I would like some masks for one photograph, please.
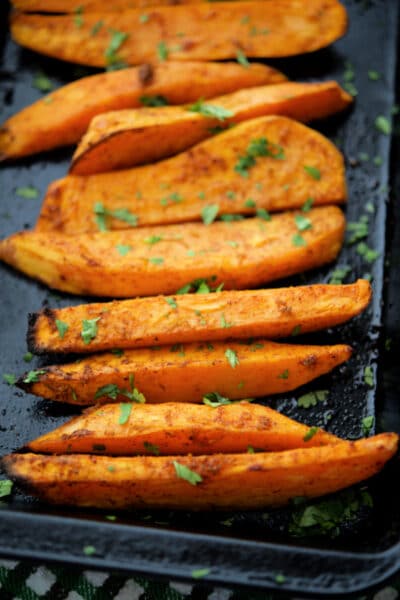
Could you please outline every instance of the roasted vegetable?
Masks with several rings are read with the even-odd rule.
[[[108,508],[172,508],[193,510],[222,508],[247,509],[287,504],[294,497],[312,498],[339,490],[370,477],[379,471],[397,450],[398,436],[392,432],[353,442],[343,442],[339,444],[267,453],[245,454],[224,454],[207,456],[143,457],[114,458],[102,456],[84,455],[51,456],[30,454],[11,454],[2,459],[3,467],[9,476],[34,495],[50,503]]]
[[[15,9],[26,12],[75,13],[83,16],[85,12],[120,12],[124,10],[135,8],[146,8],[146,7],[183,4],[195,4],[208,0],[114,0],[111,2],[104,2],[104,0],[79,0],[75,4],[68,0],[12,0],[12,4]]]
[[[25,448],[33,452],[62,454],[75,453],[89,453],[126,456],[137,454],[163,455],[228,453],[245,452],[250,448],[266,451],[277,451],[303,447],[319,446],[336,443],[340,439],[320,429],[308,440],[309,427],[293,420],[268,407],[244,401],[215,407],[178,403],[167,403],[160,405],[134,404],[127,419],[124,413],[125,405],[109,404],[89,410],[53,431],[42,436],[29,443]]]
[[[28,231],[15,234],[0,242],[0,258],[24,273],[60,290],[78,294],[118,297],[127,297],[174,293],[189,282],[201,278],[211,278],[217,287],[223,283],[226,289],[245,289],[328,263],[335,258],[342,244],[345,224],[344,216],[338,207],[312,208],[304,223],[304,213],[286,213],[275,215],[268,222],[257,218],[234,222],[215,222],[207,226],[199,223],[145,228],[69,236],[53,233]],[[213,215],[214,209],[211,204],[207,209],[209,218]]]
[[[140,347],[188,342],[233,339],[247,339],[259,336],[267,338],[288,337],[295,332],[304,333],[330,327],[346,321],[364,310],[371,298],[371,286],[366,280],[359,280],[355,283],[347,285],[315,285],[265,290],[221,292],[217,294],[190,294],[119,301],[108,303],[85,304],[58,309],[45,309],[29,316],[28,349],[36,354],[49,353],[85,353],[105,350]],[[98,328],[96,336],[87,346],[82,339],[82,321],[99,319],[101,324]]]
[[[132,108],[154,103],[182,104],[195,101],[200,97],[206,98],[232,92],[238,89],[283,82],[286,77],[274,69],[260,64],[251,64],[247,70],[235,63],[164,62],[156,65],[144,64],[138,67],[89,76],[70,83],[24,109],[6,121],[0,130],[0,160],[24,156],[77,142],[84,133],[93,117],[106,111]]]
[[[214,99],[208,103],[200,101],[188,107],[158,107],[109,112],[94,118],[76,150],[73,157],[70,172],[79,175],[86,175],[120,169],[157,160],[180,152],[213,135],[216,129],[225,128],[232,124],[262,116],[280,114],[302,121],[322,118],[344,109],[351,104],[352,98],[334,81],[319,83],[301,83],[291,82],[265,86],[242,90]],[[270,152],[279,159],[282,155],[275,149],[270,147]]]
[[[282,3],[260,1],[204,3],[153,8],[144,19],[142,9],[125,10],[117,13],[93,12],[82,14],[78,26],[75,15],[57,16],[31,15],[17,13],[11,16],[11,30],[14,40],[21,45],[50,56],[77,63],[100,67],[122,64],[137,64],[170,58],[178,60],[208,60],[234,58],[241,54],[250,57],[271,57],[288,56],[313,51],[331,44],[345,33],[347,26],[346,9],[336,0],[309,0],[305,3],[294,0],[286,0]]]
[[[116,178],[113,172],[84,177],[70,176],[52,183],[47,193],[36,228],[39,231],[57,231],[74,235],[98,230],[100,225],[112,230],[132,227],[130,221],[118,218],[123,209],[135,214],[139,226],[201,220],[204,207],[210,204],[217,205],[219,214],[260,213],[268,217],[267,212],[302,207],[305,212],[312,206],[345,202],[347,195],[343,157],[331,142],[310,128],[284,117],[271,116],[254,119],[241,124],[174,157],[155,164],[123,171]],[[318,178],[312,177],[306,169],[307,164],[318,170]],[[105,215],[105,223],[98,220],[99,206]]]
[[[250,398],[285,392],[296,388],[331,370],[348,359],[352,353],[348,345],[319,346],[279,344],[262,340],[249,344],[234,342],[218,342],[199,345],[190,344],[127,350],[120,356],[110,353],[95,355],[74,363],[47,367],[27,374],[18,381],[18,385],[27,391],[44,398],[76,404],[86,405],[113,401],[142,402],[201,402],[204,395],[215,391],[223,396],[232,399]],[[101,330],[101,318],[95,325]],[[83,324],[82,335],[85,331],[86,320]]]

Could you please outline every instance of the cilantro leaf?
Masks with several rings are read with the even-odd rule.
[[[362,432],[364,436],[368,436],[374,425],[375,419],[373,415],[369,415],[371,416],[364,417],[361,424],[362,426]]]
[[[59,334],[59,336],[62,340],[64,338],[65,334],[69,328],[69,325],[66,323],[58,319],[56,319],[55,322],[55,324]]]
[[[118,244],[117,243],[116,248],[118,252],[121,256],[125,256],[132,250],[132,246],[127,244],[126,245],[122,244]]]
[[[157,46],[157,55],[159,60],[163,62],[167,60],[169,55],[169,50],[165,42],[161,41]]]
[[[200,579],[206,576],[210,573],[210,569],[208,568],[200,568],[202,569],[198,569],[192,570],[191,575],[192,578],[195,579]]]
[[[329,280],[329,284],[337,285],[343,283],[343,281],[352,270],[351,266],[345,265],[341,267],[338,267],[333,271]]]
[[[300,214],[296,215],[295,215],[294,219],[297,227],[300,232],[302,232],[308,230],[312,228],[312,223],[310,219]]]
[[[9,386],[14,385],[17,381],[17,377],[13,374],[5,374],[7,373],[3,374],[3,379]]]
[[[170,305],[173,309],[177,309],[178,306],[175,300],[171,297],[164,297],[165,302]]]
[[[150,107],[155,107],[166,106],[169,104],[167,99],[164,96],[160,95],[153,95],[147,96],[145,95],[140,97],[140,102],[143,106]]]
[[[271,142],[266,137],[262,137],[251,140],[244,155],[239,155],[238,159],[233,169],[243,177],[249,177],[249,169],[255,166],[257,157],[268,157],[279,160],[283,160],[285,157],[284,151],[282,146]]]
[[[155,265],[160,265],[164,263],[164,259],[161,257],[151,257],[147,260],[149,260],[149,262]]]
[[[392,131],[392,127],[390,122],[388,118],[384,116],[380,115],[375,120],[374,125],[375,123],[375,128],[381,133],[385,134],[386,135],[390,135]]]
[[[110,210],[105,207],[101,202],[96,202],[94,205],[93,210],[95,214],[95,220],[99,230],[102,231],[108,231],[107,221],[107,217],[111,217],[116,219],[127,223],[133,227],[136,227],[138,223],[138,219],[136,215],[130,212],[129,209],[123,208],[119,208],[114,210]]]
[[[31,361],[33,358],[33,353],[29,352],[26,352],[23,356],[23,360],[26,362],[31,362]]]
[[[83,547],[83,551],[84,555],[89,556],[91,556],[95,554],[96,552],[96,548],[92,545],[87,545]]]
[[[293,246],[298,247],[303,247],[307,245],[306,241],[300,233],[295,233],[292,238],[292,242]]]
[[[25,199],[35,199],[39,197],[39,192],[34,186],[30,185],[27,186],[17,187],[15,191],[16,195]]]
[[[316,406],[318,402],[323,402],[327,400],[329,394],[329,390],[319,390],[310,392],[299,397],[297,401],[297,406],[303,408],[309,408],[312,406]]]
[[[85,345],[89,344],[96,337],[98,330],[97,323],[100,319],[100,317],[95,318],[87,320],[82,320],[82,325],[81,336]]]
[[[12,491],[13,483],[11,480],[0,480],[0,498],[5,497],[10,495]]]
[[[158,446],[146,441],[144,441],[143,445],[145,450],[150,453],[156,456],[158,456],[160,453],[159,447]]]
[[[32,82],[32,86],[40,91],[45,92],[49,92],[53,90],[55,86],[54,85],[50,80],[43,72],[39,71],[35,74],[35,75]]]
[[[221,395],[217,392],[212,392],[205,394],[203,397],[203,403],[208,406],[215,408],[219,406],[225,405],[232,404],[232,401],[228,398]]]
[[[182,464],[177,461],[173,461],[174,468],[176,473],[179,478],[183,479],[192,485],[196,485],[203,481],[202,476],[197,473],[193,471],[189,468]]]
[[[118,422],[119,425],[123,425],[127,423],[129,419],[131,413],[132,407],[132,403],[121,403],[120,406],[120,414]]]
[[[232,368],[235,368],[239,363],[240,362],[238,357],[236,351],[233,350],[229,348],[224,352],[226,359],[227,357],[228,362]]]
[[[303,167],[305,172],[309,175],[314,179],[316,180],[320,180],[321,178],[321,173],[319,169],[313,166],[305,165]]]
[[[23,380],[24,383],[35,383],[39,381],[40,380],[40,376],[46,373],[46,371],[44,370],[32,370],[27,373]]]
[[[163,238],[161,236],[153,235],[148,237],[143,240],[145,244],[153,245],[161,241],[162,241]]]
[[[265,209],[264,208],[260,208],[256,210],[256,216],[266,221],[271,221],[271,216],[269,212]]]
[[[238,63],[242,66],[247,69],[250,67],[250,64],[245,54],[239,49],[236,54],[236,59]]]
[[[211,204],[213,205],[208,205],[204,207],[201,211],[202,220],[205,225],[209,225],[210,224],[214,221],[218,214],[219,209],[219,205],[217,204]]]
[[[121,66],[121,61],[117,54],[118,51],[124,43],[129,37],[129,34],[127,33],[115,30],[110,30],[111,38],[108,46],[104,52],[104,56],[108,67],[113,66]]]
[[[233,116],[233,112],[230,110],[228,110],[223,107],[207,103],[204,102],[202,98],[197,101],[186,109],[190,112],[195,112],[200,114],[206,117],[214,118],[220,121],[223,121],[228,118]]]
[[[371,366],[366,366],[364,370],[364,380],[366,384],[370,387],[374,387],[374,374],[373,370]]]
[[[282,379],[288,379],[289,375],[289,370],[287,369],[285,369],[282,373],[277,376],[277,378]]]
[[[311,427],[305,435],[303,439],[306,443],[307,442],[313,438],[319,430],[319,428],[314,426],[312,427]]]

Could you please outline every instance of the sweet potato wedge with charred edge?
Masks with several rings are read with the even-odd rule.
[[[155,65],[144,64],[138,67],[94,75],[77,80],[53,92],[48,96],[27,107],[6,121],[0,129],[0,159],[16,158],[28,155],[77,142],[84,133],[93,117],[104,112],[143,106],[141,97],[163,96],[171,105],[192,102],[201,97],[206,98],[232,92],[238,89],[283,82],[287,78],[277,70],[261,64],[252,64],[247,70],[235,63],[179,62],[166,62]]]
[[[28,444],[25,449],[38,453],[62,454],[75,453],[88,453],[127,456],[137,454],[163,455],[233,453],[247,452],[248,446],[265,451],[277,451],[303,447],[320,446],[340,442],[339,438],[320,430],[308,440],[309,427],[293,420],[268,407],[243,401],[238,403],[216,407],[179,403],[166,403],[161,405],[133,404],[128,422],[120,424],[121,407],[117,404],[109,404],[87,410],[81,415],[49,433],[43,435]]]
[[[267,290],[241,291],[223,291],[217,294],[192,294],[178,295],[167,298],[162,296],[105,303],[86,304],[58,309],[45,309],[29,316],[28,349],[36,354],[51,353],[84,353],[123,348],[130,348],[211,340],[246,339],[257,337],[273,338],[289,337],[294,330],[304,333],[334,326],[346,321],[363,311],[370,302],[372,286],[365,280],[359,280],[353,284],[332,286],[320,284]],[[83,342],[81,335],[83,320],[99,319],[97,335],[88,345]],[[61,337],[56,325],[56,319],[68,327]],[[161,318],[166,314],[168,303],[176,308],[168,311],[168,318]],[[223,326],[229,322],[229,328]]]
[[[155,7],[147,13],[148,18],[143,22],[141,8],[112,13],[99,12],[82,14],[81,27],[76,26],[74,15],[56,16],[17,14],[11,16],[11,33],[16,42],[35,51],[64,60],[92,66],[103,67],[111,62],[120,61],[132,65],[166,59],[187,60],[208,60],[236,58],[239,50],[249,57],[274,57],[294,55],[313,51],[331,44],[345,33],[347,26],[347,16],[345,8],[336,0],[309,0],[305,3],[294,0],[287,0],[283,3],[259,1],[202,3],[189,5]],[[116,31],[126,35],[116,52],[110,52],[110,44]]]
[[[52,184],[47,192],[36,227],[37,231],[55,231],[74,235],[98,230],[94,211],[96,203],[101,202],[106,210],[110,212],[126,209],[135,215],[139,226],[174,223],[201,220],[202,211],[207,204],[218,204],[219,213],[242,213],[253,214],[261,208],[271,212],[302,207],[310,197],[313,201],[313,206],[345,202],[347,195],[343,156],[330,141],[308,127],[287,118],[270,116],[250,120],[209,140],[204,141],[186,152],[153,165],[138,167],[118,173],[106,173],[84,177],[71,175]],[[248,169],[246,177],[237,172],[236,167],[241,156],[245,156],[250,145],[264,139],[284,153],[284,160],[268,156],[258,157],[254,165]],[[132,226],[129,222],[108,216],[106,226],[110,229],[124,229]],[[305,169],[304,165],[311,165],[319,170],[320,178],[315,180]]]
[[[288,212],[272,216],[269,222],[257,218],[234,222],[214,222],[208,226],[198,223],[145,228],[69,236],[53,233],[29,231],[17,233],[0,242],[0,258],[8,264],[56,289],[77,294],[118,297],[128,297],[174,293],[193,279],[214,277],[216,286],[223,282],[226,289],[245,289],[325,264],[335,259],[342,245],[345,223],[343,213],[336,207],[317,207],[307,213],[311,227],[300,235],[295,220],[295,213]],[[146,242],[161,238],[156,244]]]
[[[87,506],[102,508],[163,508],[195,510],[220,508],[239,509],[253,509],[287,504],[294,497],[312,498],[339,490],[368,478],[377,473],[396,452],[398,444],[398,436],[393,433],[385,433],[370,438],[319,447],[303,448],[279,452],[248,454],[223,454],[207,456],[145,457],[112,457],[89,455],[69,455],[55,456],[28,454],[12,454],[3,458],[2,464],[8,475],[32,494],[48,502],[57,504]],[[199,475],[201,479],[195,486],[178,476],[179,465],[183,465]]]
[[[215,391],[231,399],[251,398],[286,392],[294,389],[331,370],[348,359],[352,353],[348,345],[319,346],[282,344],[263,340],[250,344],[231,342],[217,342],[199,345],[191,344],[127,350],[120,356],[109,353],[90,356],[76,363],[52,366],[41,369],[37,374],[37,381],[26,383],[23,376],[18,382],[19,387],[40,397],[69,403],[86,405],[116,401],[126,401],[127,397],[121,390],[128,392],[131,386],[129,376],[134,376],[134,385],[145,397],[148,402],[201,402],[205,394]],[[118,387],[117,395],[101,389],[111,384]]]
[[[25,12],[56,13],[74,13],[79,9],[81,14],[88,12],[120,12],[124,10],[135,8],[143,8],[155,6],[164,6],[183,4],[195,4],[210,0],[114,0],[111,2],[104,2],[104,0],[78,0],[78,3],[74,3],[69,0],[12,0],[12,4],[15,9]]]
[[[126,168],[139,164],[151,162],[180,152],[213,135],[216,127],[224,127],[254,118],[269,115],[282,115],[302,121],[308,121],[328,116],[351,105],[352,99],[334,80],[320,83],[304,83],[290,82],[236,91],[231,94],[212,99],[209,104],[228,111],[229,116],[222,121],[215,117],[205,116],[199,112],[194,112],[187,107],[162,107],[144,108],[121,111],[113,111],[98,116],[93,119],[86,134],[82,138],[73,156],[70,172],[77,175],[86,175]]]

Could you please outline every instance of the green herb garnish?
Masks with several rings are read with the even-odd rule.
[[[58,319],[56,319],[55,322],[56,327],[60,338],[63,339],[65,335],[65,334],[69,328],[69,325],[66,323]]]
[[[214,118],[220,121],[223,121],[228,118],[233,116],[233,112],[222,107],[204,102],[202,99],[200,99],[186,109],[190,112],[195,112],[209,118]]]
[[[315,180],[317,180],[317,181],[321,179],[321,173],[319,169],[313,166],[308,165],[304,165],[303,168],[305,172],[309,175]]]
[[[5,373],[4,375],[3,373],[3,379],[5,382],[6,383],[11,386],[11,385],[15,385],[15,384],[17,381],[17,377],[13,374],[9,374]]]
[[[128,223],[131,227],[136,227],[138,223],[138,217],[125,208],[121,208],[113,210],[108,209],[100,202],[96,202],[94,205],[93,210],[95,214],[95,221],[97,225],[99,230],[104,232],[108,230],[107,221],[107,217],[111,217],[124,222]]]
[[[368,416],[363,418],[361,423],[362,427],[362,432],[364,436],[368,436],[374,425],[375,419],[373,415]]]
[[[232,401],[228,398],[221,395],[217,392],[212,392],[205,394],[203,397],[203,403],[208,406],[215,408],[219,406],[225,405],[232,404]]]
[[[118,244],[117,243],[116,248],[118,252],[121,256],[125,256],[132,250],[132,246],[130,245]]]
[[[303,247],[307,245],[306,242],[306,241],[300,233],[295,233],[292,238],[292,242],[293,246],[298,247]]]
[[[243,177],[249,177],[249,169],[255,166],[257,157],[269,157],[277,160],[281,160],[285,159],[283,147],[277,144],[268,141],[266,137],[260,137],[262,138],[253,139],[248,146],[245,155],[240,155],[235,165],[234,170],[239,173]]]
[[[107,67],[116,68],[120,68],[125,65],[120,59],[117,54],[118,51],[124,43],[129,37],[129,34],[127,33],[115,30],[110,30],[111,38],[109,44],[104,53],[105,58]]]
[[[23,380],[24,383],[35,383],[39,381],[40,380],[40,376],[45,374],[47,372],[44,370],[30,370],[26,375]]]
[[[123,425],[127,423],[129,419],[132,409],[132,403],[121,403],[120,406],[120,414],[118,422],[119,425]]]
[[[176,461],[172,461],[174,466],[176,474],[179,478],[183,479],[192,485],[196,485],[204,480],[200,475],[184,465]]]
[[[178,306],[175,300],[171,297],[164,297],[165,302],[174,309],[177,309],[178,307]]]
[[[318,402],[323,402],[327,400],[329,394],[329,390],[319,390],[310,392],[299,397],[297,401],[297,406],[303,408],[309,408],[312,406],[316,406]]]
[[[211,204],[213,205],[208,205],[204,207],[201,211],[202,220],[205,225],[209,225],[210,224],[214,221],[218,214],[219,209],[219,205],[217,204]]]
[[[12,491],[13,483],[11,480],[0,480],[0,498],[5,497],[10,495]]]
[[[295,215],[294,219],[297,227],[300,232],[302,232],[308,230],[312,228],[312,223],[310,219],[300,214],[296,215]]]
[[[98,329],[97,324],[101,317],[98,317],[93,319],[87,320],[82,320],[82,325],[81,336],[85,345],[89,344],[96,337]]]
[[[371,366],[366,366],[364,369],[364,382],[370,387],[374,387],[374,372]]]
[[[239,49],[236,54],[236,59],[238,63],[242,66],[247,69],[250,67],[250,64],[245,54]]]
[[[169,104],[167,99],[163,96],[161,95],[157,95],[147,96],[145,95],[140,97],[140,103],[144,106],[151,107],[155,107],[166,106]]]
[[[35,74],[31,85],[40,91],[45,92],[49,92],[53,90],[55,86],[54,85],[50,80],[43,72],[40,71]]]
[[[392,127],[390,122],[388,118],[384,116],[380,115],[375,120],[374,125],[375,123],[375,128],[380,132],[386,135],[390,135],[392,131]]]
[[[159,447],[158,446],[146,441],[143,444],[145,450],[150,453],[156,456],[158,456],[160,453]]]
[[[229,348],[224,352],[226,359],[227,357],[228,362],[232,368],[235,368],[239,363],[240,362],[238,357],[236,351],[233,350]]]
[[[30,185],[27,186],[17,187],[15,191],[16,195],[25,199],[35,199],[39,197],[39,192],[34,186]]]
[[[319,430],[319,428],[314,426],[312,427],[311,427],[305,435],[303,439],[306,443],[307,442],[313,438]]]

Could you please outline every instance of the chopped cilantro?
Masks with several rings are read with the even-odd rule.
[[[247,453],[252,454],[256,453],[255,452],[254,448],[250,445],[248,445],[247,449]]]
[[[210,569],[208,568],[200,568],[202,569],[198,569],[192,570],[191,575],[192,578],[195,579],[200,579],[206,576],[210,573]]]
[[[375,207],[373,203],[371,202],[367,202],[365,206],[365,209],[368,213],[373,214],[375,211]]]
[[[291,332],[291,336],[294,336],[292,337],[299,335],[301,332],[301,324],[300,326],[299,324],[295,326]]]
[[[256,210],[256,216],[266,221],[271,221],[271,216],[269,212],[264,208],[260,208]]]
[[[159,447],[158,446],[146,441],[144,441],[143,445],[145,450],[150,453],[156,456],[158,456],[160,453]]]
[[[344,282],[343,281],[352,270],[351,266],[345,265],[341,267],[338,267],[332,271],[329,281],[329,284],[336,285],[342,284]]]
[[[149,20],[149,15],[147,14],[143,14],[139,15],[139,22],[142,24],[147,23]]]
[[[120,357],[124,355],[124,351],[122,349],[118,348],[113,348],[115,349],[111,349],[111,353],[115,355],[116,356]]]
[[[83,549],[83,553],[87,556],[91,556],[95,554],[96,552],[96,548],[92,545],[85,545]]]
[[[368,70],[368,78],[372,81],[378,81],[381,77],[380,73],[374,70]]]
[[[233,116],[233,112],[230,110],[228,110],[223,107],[207,103],[204,102],[202,98],[197,101],[186,109],[190,112],[195,112],[200,114],[206,117],[214,118],[220,121],[224,121],[228,118]]]
[[[140,97],[140,102],[143,106],[152,107],[168,106],[168,101],[164,96],[160,95],[155,95],[147,96],[145,95]]]
[[[366,366],[364,369],[364,382],[370,387],[374,387],[374,372],[371,366]]]
[[[202,200],[205,199],[206,196],[204,191],[200,191],[199,193],[198,191],[197,197]]]
[[[217,278],[214,276],[208,279],[200,278],[186,284],[177,290],[176,294],[186,294],[192,292],[204,294],[205,293],[213,293],[220,292],[223,288],[223,282],[216,287],[212,287],[212,282]]]
[[[310,219],[300,214],[296,215],[295,215],[294,219],[297,227],[300,232],[302,232],[308,230],[312,228],[312,223]]]
[[[121,403],[120,406],[120,414],[118,422],[119,425],[123,425],[127,423],[129,419],[132,409],[132,403]]]
[[[123,388],[118,387],[116,384],[107,384],[101,387],[95,392],[94,399],[96,400],[104,396],[109,398],[112,400],[116,400],[119,395],[123,396],[127,398],[132,401],[140,403],[145,403],[146,400],[144,395],[134,386],[134,375],[129,375],[130,390]]]
[[[24,354],[23,357],[24,362],[31,362],[34,356],[32,352],[28,352]]]
[[[53,90],[55,86],[43,72],[39,71],[35,75],[32,82],[32,86],[40,91],[45,92],[49,92]]]
[[[374,156],[373,163],[374,165],[379,167],[380,166],[383,164],[383,160],[380,156],[376,156],[375,158]]]
[[[34,186],[30,185],[27,186],[17,187],[15,191],[16,195],[25,199],[35,199],[39,197],[39,192]]]
[[[163,62],[167,60],[169,55],[169,50],[165,42],[161,41],[157,46],[157,55],[159,60]]]
[[[368,236],[369,230],[369,220],[367,215],[362,215],[359,221],[355,222],[349,222],[347,225],[347,231],[352,233],[346,242],[351,245],[360,240]]]
[[[236,59],[238,63],[242,66],[247,69],[250,67],[250,64],[245,54],[239,49],[236,54]]]
[[[319,390],[310,392],[299,397],[297,401],[297,406],[303,408],[309,408],[312,406],[316,406],[318,402],[323,402],[327,400],[329,394],[329,390]]]
[[[358,155],[360,161],[365,162],[369,161],[370,158],[369,154],[364,152],[360,152]]]
[[[213,408],[224,405],[232,404],[232,401],[228,398],[221,395],[217,392],[212,392],[205,394],[203,397],[203,402],[204,404]]]
[[[308,197],[310,198],[307,198],[301,209],[304,212],[309,212],[311,209],[315,201],[314,198]]]
[[[286,577],[282,574],[277,574],[275,577],[275,582],[278,584],[282,584],[286,581]]]
[[[39,381],[40,380],[40,376],[46,373],[46,371],[44,370],[32,370],[27,373],[23,380],[24,383],[35,383]]]
[[[171,297],[164,297],[165,302],[174,309],[177,309],[178,306],[175,300]]]
[[[9,386],[14,385],[17,381],[17,377],[13,374],[9,374],[5,373],[4,375],[3,373],[3,379]]]
[[[247,208],[255,208],[256,206],[256,202],[252,199],[250,198],[245,201],[244,206]]]
[[[83,18],[82,14],[83,12],[83,6],[79,6],[75,8],[74,13],[75,13],[74,18],[74,23],[78,28],[82,27],[84,21]]]
[[[226,192],[226,196],[230,199],[235,199],[236,195],[236,194],[233,190],[229,190]]]
[[[149,262],[155,265],[160,265],[164,263],[164,259],[161,257],[151,257],[147,260],[149,260]]]
[[[143,240],[145,244],[153,245],[161,241],[162,241],[163,238],[160,236],[153,235],[148,237]]]
[[[219,209],[219,205],[217,204],[211,204],[213,205],[208,205],[203,208],[201,212],[202,219],[204,224],[207,225],[211,224],[214,221],[218,214]]]
[[[106,519],[109,521],[116,521],[117,519],[118,518],[114,515],[106,515],[105,518]]]
[[[303,439],[306,443],[307,442],[313,438],[319,430],[319,428],[314,426],[312,427],[311,427],[305,435]]]
[[[103,26],[103,22],[102,20],[98,20],[93,26],[90,32],[91,35],[93,36],[97,35],[97,34]]]
[[[126,245],[122,244],[118,244],[117,243],[116,248],[118,252],[121,256],[125,256],[132,250],[132,246],[127,244]]]
[[[375,119],[374,125],[375,123],[375,128],[380,132],[386,135],[390,135],[392,131],[391,123],[387,117],[380,115]]]
[[[221,215],[220,216],[220,220],[226,222],[230,222],[243,220],[244,218],[244,216],[239,214],[223,214]]]
[[[124,43],[129,37],[129,34],[127,33],[115,30],[109,30],[111,37],[108,47],[104,50],[104,55],[106,62],[107,67],[119,67],[124,66],[117,54],[118,51]]]
[[[197,473],[193,471],[189,468],[182,464],[177,461],[173,461],[174,466],[176,474],[179,478],[183,479],[192,485],[196,485],[203,481],[202,476]]]
[[[240,362],[238,357],[236,351],[233,350],[229,348],[225,351],[225,358],[226,356],[228,362],[232,368],[235,368],[239,363]]]
[[[298,247],[303,247],[307,245],[306,242],[306,241],[300,233],[295,233],[292,238],[292,242],[293,246]]]
[[[252,140],[248,146],[245,154],[239,156],[234,168],[235,171],[239,173],[243,177],[249,177],[249,169],[255,166],[257,157],[269,157],[277,160],[281,160],[285,159],[285,154],[282,146],[271,142],[265,137],[261,137]]]
[[[101,317],[98,317],[93,319],[87,320],[82,320],[82,327],[81,336],[85,345],[89,344],[96,337],[98,329],[97,324]]]
[[[230,323],[227,322],[225,317],[224,313],[221,314],[220,323],[222,328],[230,328],[233,324],[232,322]]]
[[[364,436],[368,436],[374,425],[375,420],[373,414],[369,416],[363,418],[361,423],[362,427],[362,432]]]
[[[133,227],[136,227],[138,222],[137,216],[132,213],[126,208],[121,208],[113,210],[108,209],[100,202],[96,202],[94,205],[93,210],[95,214],[95,221],[98,227],[99,231],[103,231],[103,232],[108,230],[107,221],[107,217],[111,217],[116,219],[127,223]]]
[[[317,180],[317,181],[321,179],[321,173],[319,169],[313,166],[307,165],[303,165],[303,168],[305,172],[309,175],[315,180]]]
[[[0,498],[5,497],[10,495],[12,491],[13,483],[11,480],[0,480]]]
[[[60,338],[63,339],[66,333],[69,328],[69,325],[66,323],[58,319],[56,319],[55,322],[56,327]]]
[[[172,345],[170,349],[170,352],[174,353],[178,353],[181,356],[185,356],[185,351],[183,346],[181,343],[177,343],[177,344]]]
[[[361,256],[369,263],[373,263],[379,256],[379,252],[375,250],[368,247],[364,242],[360,242],[357,246],[356,249],[357,253]]]
[[[290,370],[286,369],[284,371],[277,376],[277,378],[282,379],[288,379],[289,375],[289,371]]]

